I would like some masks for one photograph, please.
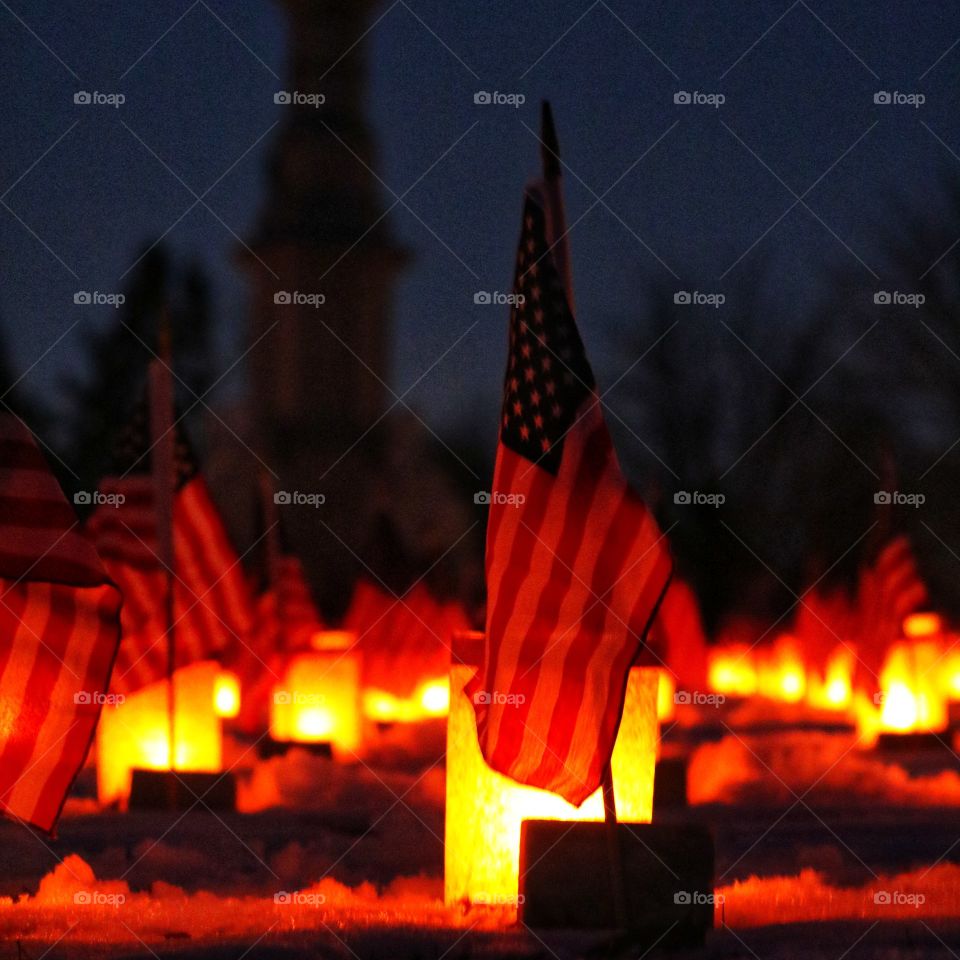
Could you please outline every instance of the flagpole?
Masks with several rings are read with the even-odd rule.
[[[176,770],[176,702],[174,677],[176,668],[175,608],[175,581],[173,533],[173,488],[175,480],[175,446],[171,366],[172,359],[171,334],[168,310],[164,305],[159,320],[157,357],[149,364],[150,428],[158,546],[161,560],[166,572],[165,583],[165,620],[168,750],[168,766],[171,771]]]
[[[280,593],[278,589],[278,568],[281,551],[279,536],[279,513],[276,502],[273,481],[264,469],[260,474],[261,511],[264,525],[264,538],[266,561],[265,568],[267,589],[272,591],[276,605],[274,621],[275,626],[274,651],[280,651],[283,640],[281,626]]]
[[[548,243],[559,275],[563,281],[570,311],[575,316],[571,264],[562,191],[562,173],[559,152],[559,143],[549,101],[543,99],[541,107],[541,153],[546,209]]]
[[[559,143],[549,101],[543,100],[541,108],[541,148],[547,239],[557,271],[563,282],[570,312],[575,315],[571,264],[562,189],[562,172],[559,151]],[[627,913],[622,854],[619,838],[616,804],[611,764],[608,760],[602,775],[602,791],[606,842],[615,922],[620,929],[627,930]]]
[[[622,854],[619,837],[617,814],[611,763],[608,762],[602,775],[602,790],[605,828],[610,878],[615,920],[618,928],[622,930],[627,930],[627,913]]]

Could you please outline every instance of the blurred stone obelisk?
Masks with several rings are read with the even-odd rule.
[[[386,208],[372,170],[376,168],[373,138],[365,118],[366,42],[356,43],[368,28],[378,0],[281,0],[288,20],[288,66],[282,93],[289,94],[269,159],[267,195],[247,250],[239,252],[250,284],[252,314],[249,363],[256,450],[278,477],[275,489],[326,496],[320,507],[292,504],[280,510],[288,545],[302,557],[317,598],[330,610],[346,601],[352,581],[363,566],[349,552],[361,554],[373,524],[373,488],[383,452],[384,434],[377,430],[360,439],[386,409],[393,283],[405,256],[391,238],[382,216]]]

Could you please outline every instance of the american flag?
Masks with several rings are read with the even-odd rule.
[[[299,558],[290,554],[281,554],[270,559],[270,583],[255,600],[254,625],[249,635],[239,636],[227,645],[221,660],[239,678],[242,695],[240,713],[234,722],[238,729],[249,734],[259,734],[268,720],[268,702],[275,684],[280,682],[289,653],[311,648],[312,635],[325,627],[310,593]]]
[[[127,694],[167,676],[166,607],[169,577],[165,564],[151,461],[156,448],[152,448],[148,403],[140,403],[118,443],[113,474],[102,481],[98,494],[100,499],[118,498],[98,505],[86,524],[110,574],[123,591],[123,636],[111,689]],[[177,667],[214,656],[230,641],[242,638],[252,627],[251,602],[241,566],[228,539],[184,432],[176,425],[173,437],[175,481],[172,507],[174,630]]]
[[[622,477],[602,413],[591,370],[550,249],[542,195],[537,188],[527,188],[513,291],[518,302],[511,307],[508,361],[486,544],[487,615],[484,663],[467,688],[474,702],[481,750],[490,766],[522,783],[553,791],[577,806],[597,789],[610,758],[622,711],[628,674],[672,573],[669,552],[653,518]]]
[[[291,651],[310,648],[313,635],[324,628],[324,622],[315,604],[307,582],[301,561],[296,555],[284,553],[270,559],[270,583],[257,602],[257,630],[259,634],[259,646],[265,650]]]
[[[411,697],[422,681],[444,677],[449,670],[451,641],[455,632],[469,629],[470,623],[462,608],[455,602],[442,603],[433,596],[425,584],[419,582],[399,598],[364,578],[358,581],[344,621],[344,628],[357,634],[357,645],[362,654],[363,686],[389,692],[398,697]]]
[[[662,601],[642,655],[643,665],[667,668],[679,688],[688,691],[707,689],[707,645],[697,596],[689,584],[675,576],[671,581]]]
[[[861,572],[860,597],[864,612],[891,624],[898,632],[904,619],[930,602],[926,586],[922,579],[908,538],[901,535],[892,538],[882,547],[873,563]]]
[[[879,549],[874,560],[861,570],[857,596],[858,626],[858,656],[861,666],[876,677],[880,671],[884,657],[890,646],[900,638],[903,621],[907,616],[924,608],[929,602],[927,588],[921,576],[908,538],[903,535],[894,535]]]
[[[13,415],[0,415],[0,688],[0,811],[49,832],[54,829],[67,793],[84,762],[104,703],[119,640],[121,595],[108,578],[94,548],[82,535],[74,509],[69,505],[29,431]]]

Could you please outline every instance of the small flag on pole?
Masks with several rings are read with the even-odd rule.
[[[613,749],[622,711],[628,675],[671,575],[669,548],[649,511],[623,479],[603,416],[592,373],[551,247],[549,222],[563,222],[545,211],[550,192],[539,184],[527,189],[516,267],[509,330],[509,351],[486,543],[487,615],[484,663],[467,688],[475,706],[480,747],[490,767],[522,783],[550,790],[578,806],[600,786]]]
[[[856,681],[867,688],[877,684],[884,660],[890,648],[902,635],[902,624],[906,617],[925,608],[929,602],[928,591],[919,571],[909,539],[903,535],[893,535],[879,548],[871,562],[864,564],[860,571],[856,599],[857,631],[852,639],[856,646],[858,667]]]
[[[29,431],[13,415],[0,415],[0,684],[0,811],[49,832],[54,829],[67,793],[84,762],[106,697],[119,639],[121,594],[109,579],[92,545],[82,536],[74,509],[69,505]]]
[[[310,648],[313,635],[324,628],[323,621],[314,601],[300,558],[288,548],[272,482],[266,474],[262,474],[260,483],[262,511],[264,522],[263,541],[266,555],[267,593],[271,595],[267,603],[261,605],[262,611],[268,615],[269,622],[260,624],[273,638],[270,648],[289,651]]]
[[[123,635],[112,690],[129,693],[167,676],[167,617],[166,606],[168,569],[163,562],[164,552],[156,502],[157,486],[152,461],[155,456],[147,402],[143,401],[120,439],[113,474],[102,481],[99,492],[102,502],[88,519],[88,528],[111,575],[124,592]],[[174,489],[172,501],[173,559],[173,615],[178,667],[213,656],[229,642],[243,638],[252,627],[252,606],[242,569],[206,487],[185,434],[177,424],[172,428]]]

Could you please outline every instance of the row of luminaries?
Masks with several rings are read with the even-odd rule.
[[[399,599],[366,581],[359,582],[346,617],[338,630],[327,629],[318,615],[296,557],[286,556],[274,587],[260,596],[256,620],[274,635],[272,645],[243,646],[226,669],[207,661],[177,671],[177,723],[190,734],[177,738],[174,766],[180,770],[214,771],[221,768],[220,719],[228,719],[234,731],[255,741],[268,733],[272,742],[328,744],[335,759],[350,761],[363,757],[365,732],[376,725],[411,722],[447,716],[450,702],[448,675],[453,637],[470,633],[467,615],[456,603],[439,603],[421,583]],[[707,645],[694,592],[682,581],[675,579],[667,593],[649,642],[660,662],[656,715],[664,722],[697,723],[704,711],[686,710],[754,696],[816,711],[857,727],[862,743],[871,744],[880,732],[945,731],[951,702],[960,701],[960,644],[935,613],[917,610],[906,614],[883,609],[897,604],[892,589],[860,598],[814,591],[799,600],[790,633],[775,633],[749,620],[732,621],[712,645]],[[170,766],[167,684],[160,682],[108,704],[100,722],[99,800],[126,804],[132,768],[164,769]]]
[[[223,770],[222,725],[252,742],[268,737],[272,743],[328,744],[333,762],[356,763],[368,759],[367,749],[386,724],[447,721],[445,888],[446,900],[516,904],[521,823],[526,819],[603,820],[603,803],[599,792],[576,809],[555,795],[516,784],[489,769],[479,752],[474,711],[462,689],[481,655],[482,635],[469,630],[463,610],[437,602],[422,585],[399,599],[361,581],[341,629],[327,630],[317,615],[297,563],[289,558],[280,589],[266,592],[259,600],[262,622],[281,622],[289,633],[283,648],[257,670],[230,671],[210,660],[177,671],[175,768],[180,772]],[[667,592],[650,644],[665,661],[661,668],[634,668],[612,763],[618,813],[624,822],[649,822],[652,816],[654,770],[663,724],[710,724],[712,708],[725,699],[760,697],[793,707],[801,720],[824,712],[871,730],[923,728],[933,721],[932,705],[960,695],[960,684],[950,670],[960,663],[937,615],[915,611],[886,633],[894,638],[883,653],[877,694],[857,676],[868,669],[854,647],[855,602],[812,594],[799,605],[791,633],[750,645],[745,636],[755,625],[733,623],[714,646],[706,643],[694,592],[678,579]],[[105,707],[98,732],[98,783],[101,802],[128,803],[132,768],[169,768],[168,690],[162,681]]]
[[[284,555],[273,586],[258,597],[254,631],[246,642],[237,642],[225,656],[187,664],[176,670],[173,696],[174,769],[183,772],[215,772],[222,769],[222,720],[227,722],[232,733],[257,745],[294,743],[327,745],[335,759],[349,762],[363,755],[365,728],[372,724],[408,723],[447,715],[449,703],[449,638],[470,626],[459,604],[438,602],[421,583],[399,599],[366,581],[359,581],[344,621],[337,629],[328,629],[317,612],[297,558]],[[107,696],[97,734],[98,800],[127,806],[133,769],[170,769],[170,726],[168,684],[163,679],[131,693]]]

